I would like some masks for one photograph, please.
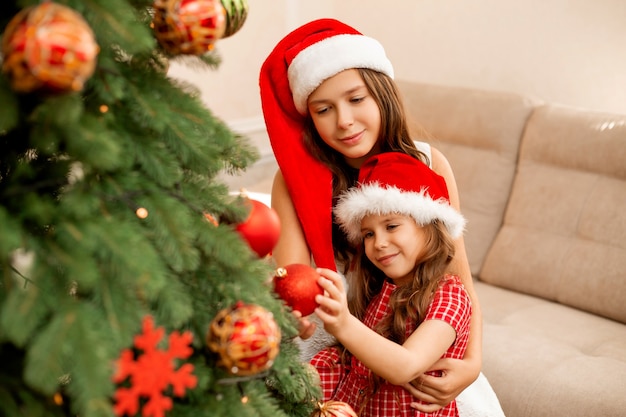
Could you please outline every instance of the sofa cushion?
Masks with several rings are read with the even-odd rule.
[[[532,115],[528,122],[520,151],[519,165],[503,224],[487,256],[479,277],[483,281],[506,288],[554,301],[626,323],[626,168],[626,116],[596,113],[557,106],[540,106]]]
[[[483,371],[493,387],[507,417],[529,416],[538,417],[558,416],[579,417],[597,416],[610,417],[623,416],[626,405],[626,325],[550,301],[500,288],[478,281],[475,286],[481,302],[484,323],[483,338]]]
[[[468,220],[465,242],[472,273],[476,275],[479,271],[487,251],[501,225],[515,170],[519,145],[525,124],[536,102],[520,95],[455,87],[415,83],[398,80],[398,82],[412,127],[414,138],[426,141],[444,153],[453,168],[459,190],[462,212]]]

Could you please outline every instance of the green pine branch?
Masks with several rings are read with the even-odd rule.
[[[0,415],[113,417],[114,364],[122,349],[131,348],[145,315],[152,315],[156,323],[168,330],[190,330],[194,336],[192,358],[199,385],[175,401],[169,416],[309,416],[318,393],[309,368],[300,362],[293,340],[297,333],[295,319],[270,289],[271,263],[257,258],[234,228],[247,214],[245,206],[228,194],[228,188],[218,180],[219,173],[243,171],[258,158],[258,152],[245,137],[234,133],[203,104],[195,86],[166,76],[170,59],[197,68],[216,68],[220,60],[217,49],[200,57],[171,57],[159,46],[150,27],[152,0],[55,0],[80,12],[93,30],[100,48],[96,70],[81,92],[61,94],[41,93],[15,94],[4,74],[0,74],[0,309],[0,359],[4,365],[0,373]],[[209,324],[218,312],[240,300],[262,306],[271,312],[282,333],[280,352],[272,367],[261,375],[225,384],[233,375],[217,365],[218,357],[205,346]],[[0,33],[19,9],[39,4],[38,0],[4,1],[0,6]],[[215,227],[203,214],[209,213],[222,222]],[[149,215],[142,219],[135,210],[144,207]]]

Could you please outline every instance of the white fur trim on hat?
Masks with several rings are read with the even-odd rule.
[[[350,189],[342,195],[334,210],[338,222],[347,235],[350,242],[357,243],[362,241],[361,230],[361,221],[367,214],[382,215],[396,213],[410,216],[421,226],[428,224],[437,219],[442,221],[454,239],[462,235],[466,222],[465,218],[451,206],[446,199],[433,200],[427,193],[427,189],[423,189],[419,192],[401,190],[395,187],[383,187],[377,182],[373,182]]]
[[[325,80],[344,70],[354,68],[367,68],[381,72],[392,78],[394,77],[393,67],[386,55],[384,49],[380,43],[374,39],[363,35],[349,34],[340,34],[325,39],[311,45],[298,53],[288,67],[288,78],[295,106],[299,113],[303,115],[307,114],[307,101],[310,94]]]

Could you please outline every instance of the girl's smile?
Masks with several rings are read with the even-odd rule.
[[[395,259],[397,254],[390,254],[392,255],[388,255],[377,258],[376,261],[377,262],[381,264],[386,266],[392,263],[394,259]]]
[[[360,131],[362,132],[356,134],[339,139],[342,142],[346,145],[350,146],[357,145],[363,137],[364,135],[364,131]]]

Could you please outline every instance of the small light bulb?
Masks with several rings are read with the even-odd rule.
[[[109,109],[107,105],[103,104],[99,107],[100,112],[103,113],[107,113]]]
[[[248,403],[249,399],[248,396],[243,395],[245,396],[241,397],[241,402],[244,404]]]
[[[204,213],[204,215],[205,219],[215,226],[217,226],[219,225],[217,220],[214,216],[209,213]]]
[[[139,207],[136,211],[137,218],[144,219],[148,217],[148,211],[147,209],[143,207]]]

